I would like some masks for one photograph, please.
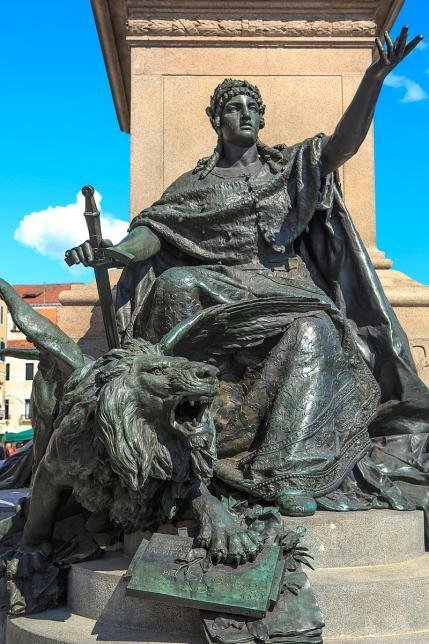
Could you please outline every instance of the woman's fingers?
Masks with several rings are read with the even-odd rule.
[[[387,56],[387,52],[385,51],[380,39],[376,37],[375,42],[379,52],[380,58],[386,65],[389,63]]]
[[[406,45],[403,56],[404,57],[408,55],[423,39],[423,35],[418,35],[412,40]]]
[[[70,254],[69,257],[71,260],[73,264],[79,264],[80,262],[80,260],[76,249],[74,248],[70,250]]]
[[[88,240],[77,246],[65,252],[65,259],[68,265],[78,264],[82,264],[85,266],[93,265],[91,264],[95,261],[94,250],[91,245]],[[109,240],[106,240],[108,246],[109,244]]]
[[[84,266],[88,266],[88,263],[84,254],[82,246],[78,246],[77,248],[76,246],[76,252],[78,256],[80,261]]]
[[[402,58],[405,48],[408,36],[408,30],[409,30],[408,26],[404,26],[402,29],[400,34],[395,44],[395,48],[396,56],[400,59]]]
[[[384,35],[388,53],[388,57],[391,63],[392,61],[393,63],[396,57],[395,53],[395,49],[391,38],[388,32],[386,30],[384,34]]]
[[[91,245],[89,241],[87,241],[82,244],[82,248],[85,258],[88,263],[93,262],[94,258],[94,253]]]

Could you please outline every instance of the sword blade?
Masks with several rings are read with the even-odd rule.
[[[99,298],[107,342],[109,349],[118,348],[120,347],[120,341],[116,323],[112,323],[115,319],[115,310],[111,292],[110,282],[107,268],[101,267],[96,267],[94,270]]]

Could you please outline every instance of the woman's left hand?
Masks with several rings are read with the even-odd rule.
[[[417,36],[407,43],[408,33],[408,27],[404,25],[398,38],[393,42],[388,32],[385,32],[385,49],[380,39],[376,37],[375,42],[379,52],[379,59],[374,62],[369,69],[375,72],[383,78],[387,76],[423,39],[423,35]]]

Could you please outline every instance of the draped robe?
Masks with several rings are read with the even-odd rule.
[[[206,328],[191,329],[178,348],[185,356],[215,362],[221,369],[222,394],[216,404],[219,461],[216,476],[228,486],[270,501],[285,489],[301,490],[318,498],[320,507],[347,509],[374,507],[392,499],[390,491],[399,485],[421,507],[427,507],[427,449],[429,426],[429,391],[417,376],[407,340],[386,297],[363,244],[344,205],[337,175],[321,176],[322,134],[283,150],[282,171],[274,172],[266,165],[255,175],[229,178],[217,168],[204,180],[188,172],[177,180],[156,203],[136,216],[129,227],[148,226],[162,241],[161,251],[148,262],[128,265],[117,288],[117,314],[123,341],[138,334],[155,343],[176,325],[195,318],[204,310]]]

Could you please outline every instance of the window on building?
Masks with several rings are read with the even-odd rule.
[[[30,399],[25,399],[24,415],[26,419],[29,419],[30,417]]]
[[[5,399],[5,420],[9,420],[10,419],[9,404],[9,399]]]
[[[10,363],[6,363],[6,380],[10,380]]]
[[[5,343],[2,341],[0,341],[0,350],[4,349],[5,347]],[[0,359],[3,363],[4,362],[5,358],[3,354],[2,356],[0,353]]]
[[[26,363],[25,366],[25,379],[28,380],[33,380],[34,376],[34,364],[32,363]]]

